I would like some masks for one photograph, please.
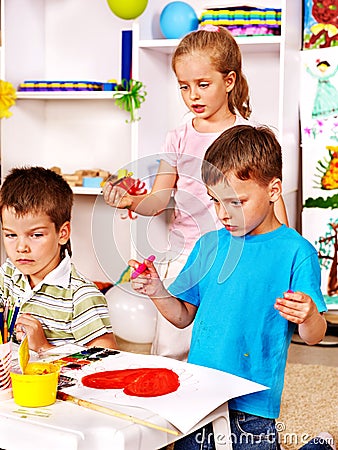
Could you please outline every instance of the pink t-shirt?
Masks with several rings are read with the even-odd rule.
[[[220,228],[220,224],[216,215],[214,205],[207,193],[206,188],[201,178],[201,166],[206,151],[211,144],[221,133],[200,133],[193,128],[192,120],[169,132],[162,148],[163,156],[160,157],[176,169],[178,176],[176,189],[174,193],[175,204],[175,208],[170,228],[170,238],[169,236],[170,248],[167,250],[174,256],[181,254],[188,254],[198,239],[207,232]],[[250,122],[237,115],[234,125],[250,124]]]

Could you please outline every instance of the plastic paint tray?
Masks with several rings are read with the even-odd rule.
[[[56,401],[59,373],[60,369],[58,365],[51,363],[29,363],[24,374],[11,372],[12,386],[14,400],[18,405],[28,407],[40,407],[50,405]]]

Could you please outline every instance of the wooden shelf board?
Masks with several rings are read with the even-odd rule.
[[[72,187],[73,193],[77,195],[101,195],[102,193],[102,188],[89,188],[78,186],[80,187]]]
[[[114,95],[118,92],[114,91],[103,91],[99,92],[89,91],[35,91],[30,92],[26,91],[17,91],[17,99],[47,100],[79,100],[83,99],[88,100],[114,100]],[[126,93],[123,91],[117,91],[120,93]]]
[[[236,38],[236,42],[240,45],[251,47],[256,51],[265,51],[268,49],[274,49],[279,50],[281,42],[281,36],[240,36]],[[138,46],[142,49],[147,49],[156,51],[164,53],[171,53],[179,43],[181,41],[178,39],[151,39],[149,40],[140,40]]]

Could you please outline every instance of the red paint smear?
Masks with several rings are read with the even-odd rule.
[[[93,373],[82,378],[82,384],[87,387],[99,389],[119,389],[123,388],[124,393],[128,395],[143,397],[151,397],[165,395],[176,391],[180,385],[178,375],[172,370],[164,368],[141,368],[139,369],[128,369]]]

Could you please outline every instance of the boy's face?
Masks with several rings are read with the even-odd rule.
[[[66,221],[57,233],[55,225],[46,213],[26,214],[21,217],[17,216],[13,208],[4,208],[2,212],[2,218],[3,240],[7,255],[14,265],[24,274],[28,276],[32,288],[36,285],[50,272],[60,263],[60,251],[61,245],[65,244],[68,240],[70,235],[70,223]]]
[[[278,178],[270,182],[269,186],[262,186],[253,180],[241,180],[231,174],[228,178],[228,184],[220,182],[213,186],[208,186],[208,192],[214,201],[216,212],[218,217],[226,229],[234,236],[254,235],[266,233],[272,231],[280,226],[280,225],[274,213],[274,203],[279,197],[281,193],[281,183]]]

